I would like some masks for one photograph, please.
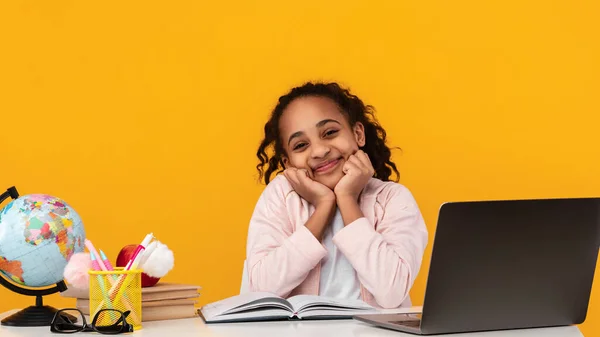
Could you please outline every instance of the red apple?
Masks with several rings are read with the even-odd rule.
[[[117,267],[125,267],[133,255],[138,245],[136,244],[132,244],[126,246],[122,248],[117,257],[116,264]],[[144,273],[142,273],[141,277],[142,287],[150,287],[155,285],[161,279],[159,278],[151,277]]]

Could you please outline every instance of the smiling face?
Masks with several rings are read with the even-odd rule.
[[[365,145],[364,127],[360,122],[351,127],[347,119],[336,104],[330,98],[308,96],[299,98],[290,103],[284,111],[279,122],[279,127],[282,145],[285,151],[283,158],[285,168],[293,167],[300,169],[306,169],[312,179],[323,184],[333,190],[344,174],[342,170],[345,161],[361,147]]]

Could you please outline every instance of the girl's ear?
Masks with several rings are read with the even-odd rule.
[[[284,168],[284,169],[288,169],[289,160],[286,156],[282,156],[282,161]]]
[[[366,141],[364,126],[361,122],[356,122],[354,126],[353,127],[353,131],[355,138],[356,141],[359,147],[363,147],[365,145]]]

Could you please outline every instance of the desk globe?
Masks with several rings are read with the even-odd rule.
[[[10,326],[49,326],[57,309],[43,305],[43,296],[63,291],[67,289],[63,279],[64,268],[73,254],[84,251],[85,231],[79,215],[64,201],[52,196],[41,194],[33,194],[20,197],[15,187],[11,187],[0,196],[0,203],[9,198],[14,199],[0,210],[0,283],[11,291],[24,295],[36,297],[36,305],[24,309],[2,320],[0,324]]]

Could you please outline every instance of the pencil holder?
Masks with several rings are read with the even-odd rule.
[[[90,284],[89,291],[90,320],[101,310],[106,309],[115,309],[124,312],[129,311],[129,315],[126,318],[128,323],[132,325],[136,331],[142,327],[142,316],[141,299],[142,295],[141,288],[141,276],[142,270],[138,269],[128,270],[116,267],[114,271],[89,271],[89,280]],[[115,324],[120,317],[115,311],[103,311],[96,324],[106,326]]]

